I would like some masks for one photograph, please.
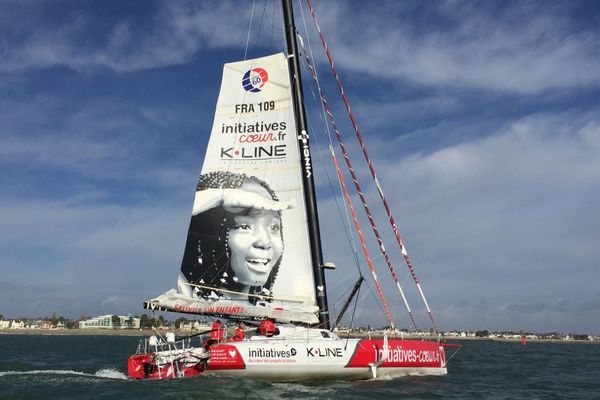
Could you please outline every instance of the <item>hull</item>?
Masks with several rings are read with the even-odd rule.
[[[353,380],[379,378],[395,378],[412,375],[447,375],[444,347],[435,342],[406,340],[387,340],[387,358],[383,339],[344,339],[319,341],[293,340],[280,341],[274,340],[237,342],[217,345],[210,349],[211,356],[208,365],[207,372],[222,376],[254,378],[277,382],[282,381],[286,382],[312,380]]]
[[[159,379],[197,376],[207,372],[212,375],[258,379],[275,382],[294,382],[312,380],[354,380],[380,378],[396,378],[413,375],[447,375],[445,347],[449,345],[431,341],[395,339],[360,339],[354,338],[342,339],[328,330],[314,329],[280,325],[275,336],[255,335],[243,341],[232,341],[213,344],[206,350],[207,344],[200,347],[174,347],[170,350],[137,354],[129,358],[128,369],[130,377],[137,379]]]

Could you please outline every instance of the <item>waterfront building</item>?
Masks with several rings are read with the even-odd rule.
[[[79,329],[140,329],[140,318],[137,318],[129,316],[117,316],[119,319],[118,325],[113,318],[113,315],[105,315],[101,316],[98,316],[87,320],[79,321]]]

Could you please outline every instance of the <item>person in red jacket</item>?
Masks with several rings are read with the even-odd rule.
[[[275,326],[274,322],[268,319],[261,321],[259,328],[259,331],[262,336],[272,337],[275,333]]]
[[[223,341],[224,331],[221,322],[218,320],[213,323],[212,328],[210,332],[210,338],[205,341],[202,345],[206,350],[208,350],[210,346],[211,346],[220,342]]]
[[[235,333],[235,334],[231,340],[232,341],[243,341],[245,338],[245,326],[244,322],[240,322],[239,326],[236,328]]]
[[[211,339],[215,342],[219,342],[223,341],[224,334],[224,330],[220,321],[221,320],[218,320],[213,323],[211,333]]]

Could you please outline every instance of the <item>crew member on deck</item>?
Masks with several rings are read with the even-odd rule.
[[[215,342],[219,342],[223,341],[224,335],[224,330],[220,321],[221,320],[218,320],[213,323],[211,333],[211,339]]]
[[[224,337],[224,329],[220,321],[221,320],[217,320],[212,324],[212,328],[210,332],[210,337],[202,345],[207,351],[210,346],[218,343],[223,341]]]
[[[245,326],[244,322],[240,322],[239,326],[236,328],[234,337],[230,340],[233,341],[243,341],[245,338]]]
[[[275,325],[273,321],[269,319],[266,319],[261,322],[259,327],[259,331],[260,335],[264,336],[271,337],[275,334]]]
[[[203,346],[208,350],[208,348],[214,344],[218,343],[223,341],[223,333],[224,335],[223,325],[221,325],[221,321],[217,320],[213,323],[212,329],[210,332],[210,339],[208,339],[204,342]]]

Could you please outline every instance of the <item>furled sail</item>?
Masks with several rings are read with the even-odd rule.
[[[308,236],[306,211],[301,180],[301,169],[292,104],[287,60],[282,52],[268,57],[225,64],[215,118],[194,200],[191,220],[177,287],[144,304],[148,308],[180,312],[244,318],[269,318],[310,323],[318,322]]]

